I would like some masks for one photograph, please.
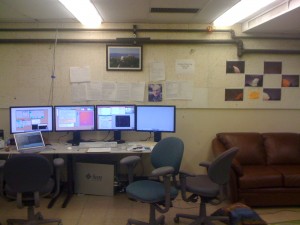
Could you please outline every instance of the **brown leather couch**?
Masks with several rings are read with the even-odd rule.
[[[230,183],[230,197],[233,202],[242,202],[250,206],[285,206],[300,205],[300,134],[296,133],[249,133],[238,132],[234,133],[218,133],[212,143],[213,153],[217,155],[236,145],[240,149],[233,162]]]

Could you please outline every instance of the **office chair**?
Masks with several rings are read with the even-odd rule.
[[[165,224],[165,219],[163,215],[156,219],[156,215],[155,214],[156,210],[161,213],[166,213],[169,209],[171,205],[171,200],[176,198],[178,191],[171,183],[171,176],[174,180],[179,171],[184,149],[184,143],[179,138],[173,137],[170,137],[163,139],[156,144],[151,153],[151,161],[152,165],[155,169],[151,172],[151,177],[158,178],[162,178],[162,181],[152,179],[135,181],[131,183],[126,187],[126,191],[129,198],[143,203],[150,203],[150,214],[149,223],[133,219],[128,219],[127,225],[133,225],[131,224],[141,225],[145,225],[147,224],[152,225]],[[134,163],[136,163],[136,157],[132,157]]]
[[[19,155],[14,155],[7,159],[3,167],[3,179],[5,184],[4,187],[5,197],[7,198],[17,200],[17,208],[23,208],[23,206],[27,206],[27,219],[7,219],[7,225],[19,224],[34,225],[38,224],[55,223],[62,225],[61,219],[44,219],[41,213],[39,212],[35,214],[34,207],[39,207],[40,196],[47,196],[52,194],[52,198],[59,194],[60,169],[64,163],[63,159],[59,158],[54,159],[53,161],[55,169],[55,180],[51,177],[53,174],[53,167],[47,158],[38,154],[17,154]],[[53,191],[55,186],[55,191]]]
[[[206,213],[206,204],[215,199],[216,199],[221,192],[221,188],[228,182],[230,174],[230,170],[232,161],[238,150],[238,148],[234,147],[220,154],[215,160],[210,163],[200,163],[200,166],[203,166],[207,168],[207,175],[194,175],[183,172],[179,173],[182,198],[185,202],[196,202],[199,196],[200,200],[199,215],[176,214],[174,221],[175,223],[179,223],[179,218],[185,218],[195,220],[190,224],[195,225],[214,224],[210,221],[215,220],[224,221],[228,221],[230,217],[220,216],[208,216]],[[191,194],[188,198],[185,192],[190,192]]]

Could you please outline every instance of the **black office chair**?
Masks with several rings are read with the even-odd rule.
[[[38,154],[17,154],[19,155],[14,155],[7,159],[3,167],[3,171],[4,189],[5,197],[16,200],[18,208],[23,208],[23,206],[27,206],[27,219],[7,219],[7,225],[20,224],[25,224],[30,225],[51,223],[55,223],[62,225],[61,219],[44,219],[41,213],[34,213],[34,207],[39,207],[40,196],[45,196],[52,195],[54,198],[59,192],[60,169],[64,163],[63,159],[59,158],[54,159],[55,175],[55,179],[52,178],[53,172],[53,167],[47,158]]]
[[[230,174],[230,170],[232,161],[238,150],[238,148],[234,147],[224,152],[216,158],[213,162],[209,163],[200,163],[200,166],[204,166],[207,167],[207,175],[194,175],[183,172],[179,172],[181,191],[182,195],[182,199],[187,202],[196,202],[199,196],[200,198],[200,207],[198,215],[176,214],[173,222],[179,223],[179,218],[185,218],[195,220],[190,224],[195,225],[214,224],[209,221],[216,220],[223,221],[228,221],[230,217],[220,216],[208,216],[206,212],[206,204],[215,199],[218,198],[219,195],[223,186],[228,182]],[[192,194],[187,198],[187,192]]]
[[[171,181],[171,177],[173,177],[173,182],[175,177],[179,171],[184,149],[184,143],[179,138],[173,137],[169,137],[162,140],[156,144],[151,153],[151,163],[155,169],[151,172],[151,177],[158,178],[162,178],[162,181],[152,179],[135,181],[129,184],[126,189],[127,194],[129,198],[141,202],[150,204],[150,217],[148,223],[133,219],[128,219],[128,225],[134,224],[139,225],[147,225],[145,224],[153,225],[164,224],[165,220],[163,215],[156,219],[155,214],[156,210],[161,213],[166,213],[169,209],[171,205],[171,200],[176,198],[178,194],[178,190],[172,185]],[[131,158],[135,164],[137,157],[131,157]]]

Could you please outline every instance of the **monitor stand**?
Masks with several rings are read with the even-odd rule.
[[[154,142],[159,142],[161,139],[161,132],[154,132]]]
[[[125,143],[125,141],[121,139],[121,131],[114,131],[114,137],[113,141],[118,143],[119,144]]]
[[[81,141],[81,136],[80,131],[74,131],[73,134],[73,139],[68,141],[68,143],[71,143],[73,147],[74,146],[78,146],[82,140]]]

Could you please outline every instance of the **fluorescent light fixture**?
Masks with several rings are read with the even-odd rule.
[[[275,1],[276,0],[242,0],[239,2],[214,21],[213,25],[218,26],[231,26],[241,21],[251,15],[257,12],[261,9]]]
[[[84,25],[88,27],[96,27],[100,25],[102,21],[102,19],[98,12],[90,0],[59,0],[83,25]]]

